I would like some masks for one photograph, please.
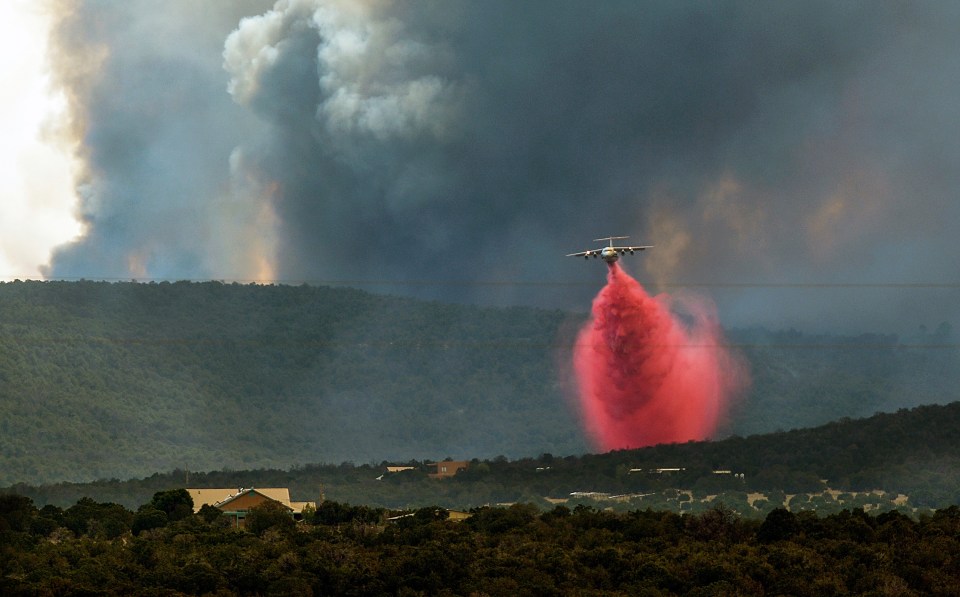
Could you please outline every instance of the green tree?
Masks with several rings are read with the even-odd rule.
[[[151,505],[145,505],[138,510],[133,519],[131,530],[134,535],[139,535],[142,531],[147,530],[164,527],[169,521],[167,514]]]
[[[157,510],[164,512],[170,522],[180,520],[192,514],[194,505],[193,500],[189,493],[186,489],[181,488],[171,490],[156,492],[151,501],[150,506]]]
[[[258,535],[263,535],[268,529],[289,530],[295,526],[295,522],[288,508],[281,503],[271,500],[269,500],[261,504],[250,509],[246,516],[246,529],[251,532]]]
[[[24,496],[13,494],[4,494],[0,496],[0,531],[7,531],[24,532],[29,530],[31,520],[36,516],[37,512],[31,499]]]
[[[791,539],[799,532],[800,526],[796,519],[796,515],[784,508],[780,507],[773,510],[769,513],[764,521],[760,526],[757,532],[757,539],[762,542],[767,543]]]
[[[134,514],[120,505],[112,503],[99,503],[89,498],[82,498],[74,505],[67,509],[64,513],[64,525],[78,535],[87,535],[91,537],[115,538],[130,530]]]
[[[198,512],[199,516],[208,523],[212,523],[214,522],[223,516],[223,512],[219,509],[209,504],[204,504]]]

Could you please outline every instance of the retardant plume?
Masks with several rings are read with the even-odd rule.
[[[723,346],[722,333],[711,306],[703,301],[676,299],[664,294],[652,298],[639,283],[621,269],[617,263],[611,263],[606,284],[594,301],[591,319],[580,332],[574,353],[574,365],[585,426],[596,448],[603,450],[622,449],[708,438],[715,432],[733,397],[746,385],[747,374],[736,358]],[[671,307],[681,307],[690,321],[684,323]]]

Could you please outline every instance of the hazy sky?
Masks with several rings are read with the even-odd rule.
[[[70,211],[75,203],[71,175],[72,164],[70,138],[57,138],[55,122],[63,116],[64,103],[62,95],[51,89],[45,66],[46,38],[51,18],[36,3],[26,0],[6,0],[0,6],[0,123],[0,256],[0,279],[38,278],[40,266],[46,262],[53,246],[67,241],[79,234],[80,226]]]
[[[1,36],[17,63],[0,63],[6,84],[0,112],[3,123],[42,121],[43,93],[18,106],[42,80],[44,55],[52,67],[54,128],[40,158],[36,132],[6,138],[0,175],[0,278],[43,271],[48,277],[349,281],[368,290],[477,302],[538,305],[585,311],[604,277],[603,263],[561,258],[566,253],[590,248],[593,237],[621,234],[657,247],[623,265],[656,290],[689,290],[714,297],[724,324],[902,332],[960,321],[960,201],[960,4],[947,2],[539,2],[379,2],[300,0],[226,2],[57,0],[46,3],[53,25],[47,54],[44,35],[23,35],[28,3],[3,4]]]

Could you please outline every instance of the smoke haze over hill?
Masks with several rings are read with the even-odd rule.
[[[522,303],[584,310],[601,282],[604,268],[559,258],[601,235],[625,234],[657,248],[626,264],[639,279],[661,289],[692,282],[715,297],[723,324],[896,331],[957,321],[957,258],[960,60],[960,7],[951,3],[790,2],[760,7],[753,3],[635,2],[347,2],[303,0],[220,3],[58,1],[53,58],[56,82],[67,92],[84,177],[77,183],[86,235],[56,251],[48,277],[327,280],[366,281],[366,288],[444,299],[500,304]]]

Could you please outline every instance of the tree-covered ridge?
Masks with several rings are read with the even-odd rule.
[[[865,333],[857,336],[819,335],[804,334],[795,330],[775,331],[760,329],[733,330],[728,339],[740,348],[750,366],[752,386],[748,397],[735,406],[730,428],[732,432],[742,435],[815,426],[846,417],[860,417],[928,404],[942,404],[960,399],[960,351],[949,324],[942,323],[932,332],[922,329],[908,337]]]
[[[559,506],[543,513],[528,504],[474,509],[464,522],[449,522],[443,509],[428,507],[402,513],[325,501],[300,524],[265,504],[250,511],[247,532],[231,530],[224,516],[213,510],[192,514],[174,492],[160,492],[134,512],[117,505],[85,499],[66,509],[49,506],[39,509],[23,496],[0,495],[0,591],[5,595],[65,594],[264,595],[470,595],[844,595],[848,594],[953,595],[960,582],[960,511],[955,506],[913,519],[893,511],[873,516],[857,508],[825,516],[774,509],[761,521],[741,518],[722,505],[694,515],[644,510],[616,513],[583,506]]]
[[[554,375],[556,332],[566,314],[528,309],[479,309],[385,297],[348,289],[203,283],[164,283],[30,282],[0,284],[0,482],[126,477],[180,466],[196,469],[278,466],[314,461],[367,460],[388,455],[425,458],[435,453],[482,454],[496,447],[512,454],[537,453],[547,444],[573,453],[584,449],[570,411],[562,404]],[[509,423],[535,419],[534,427]]]
[[[310,464],[286,470],[270,469],[192,473],[181,470],[128,481],[106,480],[85,484],[63,483],[38,486],[16,485],[7,489],[30,498],[37,504],[65,507],[83,497],[132,506],[145,502],[154,492],[186,487],[288,487],[296,500],[331,500],[388,508],[414,508],[432,504],[463,510],[489,504],[525,502],[547,509],[560,502],[621,510],[652,508],[685,512],[704,510],[722,501],[745,517],[759,517],[782,505],[794,511],[815,510],[828,513],[855,507],[899,511],[912,515],[960,503],[960,447],[955,440],[960,421],[959,402],[944,406],[928,406],[857,420],[840,421],[816,428],[708,442],[695,442],[592,455],[560,457],[545,453],[536,458],[477,460],[450,479],[429,479],[427,462],[406,461],[411,470],[390,474],[386,464]]]
[[[581,454],[589,450],[567,392],[569,352],[584,315],[524,308],[494,309],[383,296],[347,288],[178,282],[141,284],[81,281],[0,283],[0,485],[145,476],[155,471],[278,468],[317,462],[374,462],[411,459],[521,457],[539,453]],[[753,381],[750,392],[737,403],[723,432],[743,435],[803,427],[925,403],[941,403],[956,399],[958,353],[946,328],[906,341],[890,336],[809,336],[795,331],[732,330],[727,338],[746,357]]]

